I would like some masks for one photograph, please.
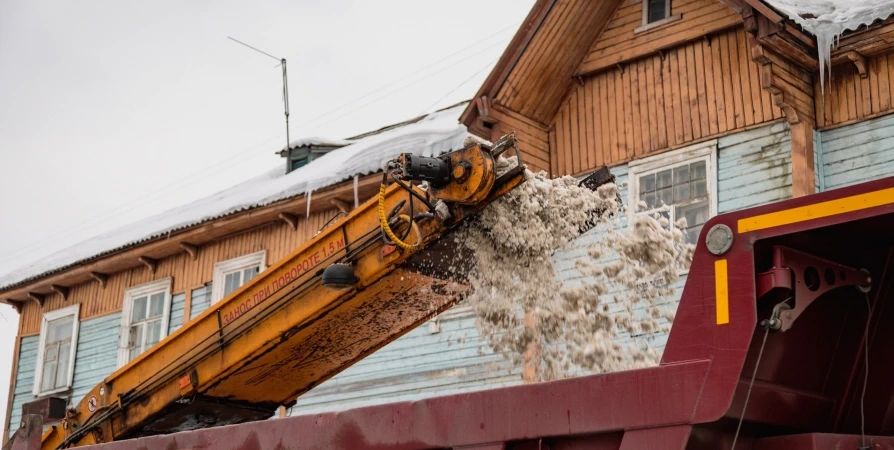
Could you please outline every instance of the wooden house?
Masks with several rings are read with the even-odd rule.
[[[267,174],[231,189],[255,200],[222,204],[206,199],[93,240],[0,279],[0,301],[15,306],[21,314],[5,430],[18,425],[22,404],[50,394],[74,402],[105,376],[300,244],[337,214],[372,196],[379,180],[355,155],[392,151],[444,152],[460,143],[468,131],[488,139],[516,130],[528,165],[551,174],[580,176],[605,165],[624,183],[626,200],[671,205],[674,217],[687,217],[694,240],[702,223],[715,214],[835,188],[894,174],[894,20],[882,21],[843,35],[832,55],[831,76],[821,88],[815,39],[760,0],[538,0],[489,77],[470,103],[341,143],[284,152],[291,168],[316,149],[327,153],[307,167],[321,167],[331,158],[346,158],[327,183],[308,184],[301,169]],[[412,332],[302,397],[292,413],[337,409],[524,382],[521,369],[490,353],[477,333],[470,312],[459,307]],[[446,134],[443,125],[429,129],[432,146],[422,149],[389,148],[389,135],[459,117],[462,124]],[[563,279],[579,277],[572,262],[594,237],[583,236],[578,247],[557,255],[555,263]]]
[[[894,107],[892,93],[894,61],[894,19],[880,21],[844,34],[831,55],[831,73],[821,85],[816,39],[762,0],[541,0],[536,3],[511,43],[461,118],[474,134],[492,139],[508,131],[517,131],[527,163],[554,176],[583,176],[605,164],[625,186],[622,193],[630,205],[643,200],[650,207],[669,204],[671,218],[687,218],[689,240],[694,242],[706,220],[717,214],[894,175]],[[583,236],[574,248],[556,255],[554,262],[562,280],[573,280],[582,277],[573,266],[596,236]],[[661,348],[666,336],[657,336],[651,344]]]
[[[286,164],[219,193],[82,242],[45,259],[0,277],[0,298],[20,313],[4,437],[18,426],[23,404],[45,397],[58,397],[73,405],[98,382],[299,246],[335,217],[377,194],[383,162],[407,151],[432,156],[460,147],[468,134],[458,120],[463,104],[344,140],[311,138],[294,141],[288,150],[279,152]],[[340,391],[348,390],[356,401],[372,398],[376,402],[419,396],[420,390],[435,390],[460,383],[469,387],[499,385],[511,376],[486,369],[502,364],[498,355],[478,354],[476,343],[449,343],[475,327],[469,311],[451,310],[372,356],[311,394],[293,411],[339,404]],[[314,159],[307,166],[301,159]]]

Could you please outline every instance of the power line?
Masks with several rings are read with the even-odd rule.
[[[122,211],[122,209],[134,204],[157,200],[163,197],[162,193],[176,187],[183,188],[191,186],[211,176],[251,158],[255,155],[236,160],[231,158],[237,158],[275,139],[280,138],[282,134],[278,134],[260,143],[241,151],[235,152],[229,155],[224,155],[218,163],[213,164],[207,168],[217,167],[225,163],[230,163],[218,170],[211,172],[205,171],[196,173],[154,192],[122,204],[83,222],[54,234],[52,238],[36,240],[5,255],[4,264],[19,256],[35,250],[46,248],[48,245],[109,217],[133,210],[135,206]],[[342,109],[358,102],[411,77],[427,70],[467,50],[477,46],[511,29],[515,29],[519,25],[513,25],[500,30],[485,38],[452,53],[432,63],[366,94],[320,115],[302,125],[299,129],[306,129],[309,125]],[[326,125],[354,113],[398,92],[394,91],[377,98],[320,125]],[[406,88],[417,84],[454,66],[450,65],[401,87]],[[467,60],[502,43],[497,42],[467,57],[460,59],[457,63]],[[274,59],[279,58],[228,36],[232,40]],[[181,184],[195,177],[193,183]]]
[[[249,159],[255,155],[249,155],[249,157],[235,160],[229,157],[223,159],[217,163],[208,166],[208,168],[221,167],[215,171],[196,172],[190,175],[153,192],[121,204],[113,208],[60,232],[56,233],[49,239],[38,240],[5,254],[4,264],[19,256],[33,251],[42,249],[72,234],[85,229],[110,217],[133,211],[140,204],[148,203],[164,197],[174,188],[182,189],[193,185],[227,169],[235,166]],[[279,139],[282,135],[278,134],[245,150],[233,155],[233,157],[241,156],[266,144],[275,139]],[[190,183],[183,184],[191,179]]]
[[[434,102],[423,110],[419,115],[424,114],[430,110],[439,103],[459,89],[481,73],[496,63],[500,59],[495,59],[487,64],[477,71],[472,75],[455,87],[446,94]]]
[[[374,99],[371,101],[343,114],[338,116],[333,119],[318,125],[317,126],[321,127],[328,124],[350,115],[400,91],[393,91],[389,93]],[[411,83],[401,86],[401,89],[408,88],[434,76],[439,74],[448,69],[455,67],[456,66],[448,66],[441,69]],[[475,56],[477,56],[494,47],[501,44],[500,42],[487,47],[482,50],[456,62],[457,63],[470,59]]]
[[[322,114],[302,125],[304,127],[308,126],[319,120],[359,101],[369,97],[377,93],[411,77],[427,70],[455,56],[481,44],[507,31],[518,28],[518,25],[512,25],[500,30],[489,36],[461,49],[454,52],[436,61],[402,77],[378,88]]]

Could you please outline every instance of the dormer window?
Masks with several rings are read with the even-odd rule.
[[[318,138],[312,137],[293,140],[288,148],[285,148],[279,152],[280,156],[286,159],[286,164],[287,174],[304,166],[329,152],[350,144],[351,141]]]
[[[290,163],[291,171],[295,170],[308,164],[310,155],[302,155],[299,157],[294,157],[290,159]]]

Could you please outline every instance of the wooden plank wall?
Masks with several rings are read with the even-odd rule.
[[[500,104],[542,123],[546,123],[551,119],[572,82],[572,76],[595,38],[612,16],[621,0],[574,0],[570,1],[557,1],[519,59],[494,98]]]
[[[522,158],[526,165],[535,172],[542,170],[548,172],[550,168],[550,159],[548,137],[548,127],[507,109],[501,108],[494,108],[491,115],[499,121],[494,127],[490,139],[494,141],[504,135],[514,131],[517,135],[519,148],[523,152]]]
[[[761,87],[758,65],[750,59],[744,29],[727,31],[668,50],[663,57],[658,54],[598,73],[585,79],[570,92],[550,128],[551,168],[553,175],[578,174],[606,165],[615,165],[628,161],[783,118],[782,111],[773,104],[770,94]]]
[[[831,77],[827,75],[825,88],[822,92],[818,77],[814,77],[816,81],[815,90],[817,94],[815,103],[817,124],[817,128],[831,128],[872,118],[894,111],[894,54],[868,58],[867,78],[860,77],[853,64],[847,63],[832,68]]]
[[[96,282],[88,282],[71,288],[68,301],[64,301],[61,295],[54,294],[47,297],[43,309],[34,302],[25,303],[20,319],[19,335],[25,336],[39,333],[43,313],[81,303],[81,320],[113,313],[122,308],[125,289],[167,277],[173,277],[172,294],[185,293],[212,280],[214,265],[219,262],[267,249],[267,266],[273,264],[295,249],[329,220],[337,214],[338,210],[334,208],[310,215],[307,221],[300,219],[296,231],[280,220],[239,234],[224,238],[199,248],[196,260],[184,253],[160,260],[155,275],[147,267],[139,267],[111,275],[104,289]]]
[[[634,31],[642,25],[642,9],[643,1],[623,0],[622,4],[588,53],[577,73],[589,73],[607,68],[622,62],[641,57],[661,49],[670,48],[688,40],[700,38],[704,35],[734,26],[742,21],[742,17],[717,0],[672,0],[671,5],[671,16],[681,14],[681,20],[638,33]]]

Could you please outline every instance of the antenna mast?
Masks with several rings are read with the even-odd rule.
[[[250,45],[247,44],[232,37],[228,36],[229,39],[255,51],[271,58],[279,61],[282,68],[283,90],[284,111],[286,127],[286,144],[285,148],[287,152],[290,148],[289,111],[288,82],[287,75],[287,62],[285,58],[279,58]]]

